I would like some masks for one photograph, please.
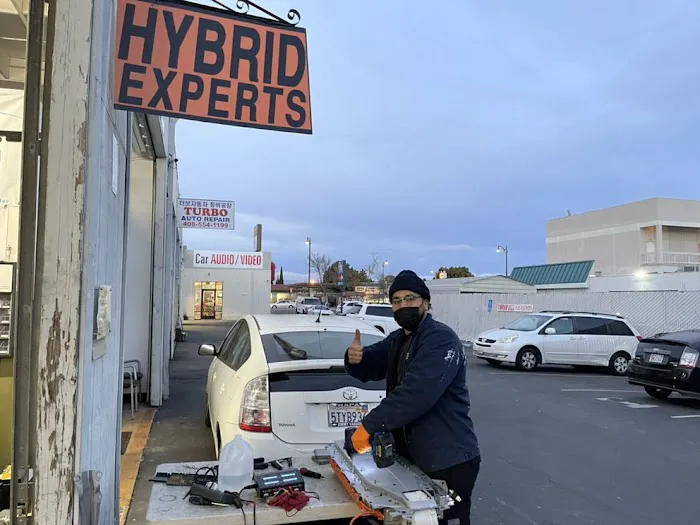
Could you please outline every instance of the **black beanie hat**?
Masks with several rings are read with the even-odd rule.
[[[416,273],[410,270],[402,270],[395,278],[389,289],[389,299],[391,300],[395,292],[402,290],[407,290],[412,291],[419,295],[425,299],[430,301],[430,291],[423,279],[419,277]]]

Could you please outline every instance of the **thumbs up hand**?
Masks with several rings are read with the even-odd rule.
[[[348,350],[348,360],[349,364],[354,365],[358,364],[362,361],[363,353],[363,348],[361,342],[361,335],[359,330],[356,330],[354,339]]]

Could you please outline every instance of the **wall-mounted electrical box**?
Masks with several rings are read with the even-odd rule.
[[[111,331],[111,297],[112,287],[109,285],[103,285],[95,288],[94,302],[93,341],[99,341],[105,339]]]

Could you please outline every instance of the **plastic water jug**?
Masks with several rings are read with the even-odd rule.
[[[220,453],[218,475],[218,489],[224,491],[239,493],[245,486],[251,485],[254,471],[254,460],[252,447],[239,435],[223,446]]]

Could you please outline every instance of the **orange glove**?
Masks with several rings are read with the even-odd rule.
[[[370,436],[363,425],[360,425],[357,429],[353,434],[351,439],[353,447],[357,453],[361,454],[365,454],[371,450]]]

